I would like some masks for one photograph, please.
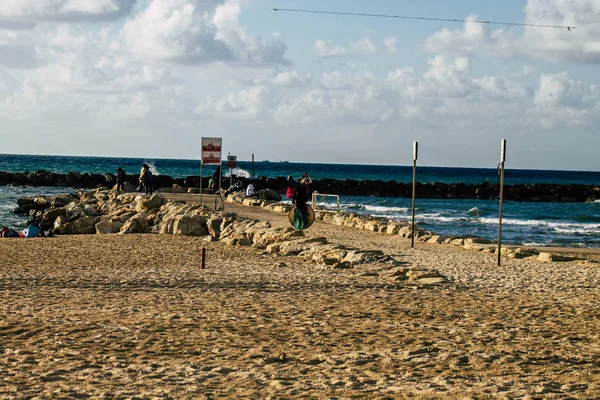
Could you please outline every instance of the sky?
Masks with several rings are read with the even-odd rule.
[[[412,141],[419,141],[419,165],[495,168],[500,158],[501,139],[507,139],[506,168],[586,170],[599,171],[600,128],[600,0],[292,0],[1,0],[0,5],[0,153],[199,159],[201,137],[223,137],[223,150],[248,161],[253,153],[258,160],[360,164],[412,165]],[[282,8],[425,17],[574,26],[573,30],[456,22],[380,18],[273,11]]]

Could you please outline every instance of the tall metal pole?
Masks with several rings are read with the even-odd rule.
[[[254,154],[252,154],[252,176],[254,179],[255,175],[254,160]]]
[[[202,155],[201,153],[200,168],[200,180],[199,184],[200,188],[200,203],[202,206],[203,202],[203,190],[202,186],[203,170],[202,172],[203,164]]]
[[[412,193],[412,211],[411,234],[411,247],[415,248],[414,247],[415,225],[415,208],[416,186],[416,169],[418,154],[418,142],[414,140],[413,145],[413,170]]]
[[[505,160],[506,146],[506,139],[502,139],[501,144],[501,156],[500,165],[501,169],[500,176],[500,197],[499,214],[498,237],[498,245],[497,254],[498,252],[497,265],[500,266],[501,264],[501,250],[502,228],[503,199],[504,175]]]

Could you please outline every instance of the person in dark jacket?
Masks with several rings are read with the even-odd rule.
[[[145,189],[145,193],[148,194],[153,194],[152,173],[148,164],[143,163],[143,170],[142,174],[143,178],[143,185]]]
[[[117,191],[125,190],[124,189],[124,184],[126,176],[125,172],[124,171],[121,167],[118,167],[117,172],[116,180],[117,182]]]
[[[221,189],[220,185],[221,185],[222,178],[222,174],[221,165],[219,165],[213,174],[212,179],[213,177],[214,188],[215,190],[220,189]]]
[[[306,207],[308,199],[306,186],[305,185],[294,180],[291,174],[288,178],[288,189],[287,193],[291,193],[291,198],[294,205],[304,213],[306,212]]]

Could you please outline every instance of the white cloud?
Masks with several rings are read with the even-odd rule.
[[[318,55],[323,58],[334,57],[341,57],[356,54],[361,54],[363,55],[376,53],[377,49],[371,40],[366,37],[355,42],[351,42],[347,48],[336,45],[330,40],[325,40],[319,39],[315,41],[314,48]]]
[[[499,29],[490,30],[484,25],[466,22],[463,29],[451,30],[445,29],[432,35],[426,42],[426,48],[429,52],[451,54],[467,54],[480,53],[503,56],[519,56],[531,59],[558,62],[600,64],[600,0],[557,0],[553,1],[541,0],[529,0],[525,9],[526,23],[531,24],[573,26],[577,28],[571,30],[555,28],[526,27],[522,29],[513,28],[509,30]],[[468,19],[477,19],[472,14]]]
[[[198,106],[195,111],[196,114],[206,117],[230,119],[231,118],[238,120],[263,120],[268,117],[270,110],[270,106],[271,94],[269,89],[264,86],[256,86],[241,90],[241,91],[228,94],[225,98],[215,101],[212,96],[208,97],[205,103]]]
[[[352,53],[363,54],[371,54],[376,53],[377,49],[373,42],[369,39],[368,38],[364,38],[356,42],[351,43],[350,47]]]
[[[58,21],[107,20],[119,18],[128,13],[132,8],[136,0],[3,0],[0,3],[0,20],[6,20],[11,21],[15,24],[24,23],[29,23],[34,24],[43,21]]]
[[[148,7],[126,22],[122,30],[122,35],[126,46],[137,56],[149,61],[163,60],[180,64],[203,64],[217,62],[234,62],[249,66],[261,67],[275,65],[288,65],[289,61],[283,57],[288,46],[275,34],[268,42],[264,42],[259,38],[248,33],[239,23],[240,8],[238,2],[233,0],[220,4],[220,1],[180,0],[152,0]]]
[[[331,90],[349,90],[358,86],[363,86],[373,82],[376,79],[368,72],[360,74],[346,74],[339,71],[334,71],[327,74],[327,72],[322,74],[321,83],[321,87]]]
[[[541,74],[539,89],[534,98],[535,104],[545,107],[556,107],[588,108],[595,105],[600,99],[600,94],[595,85],[586,87],[579,81],[570,78],[567,72],[553,74]]]
[[[273,80],[273,84],[277,86],[286,87],[302,87],[306,86],[311,83],[311,78],[310,74],[307,74],[303,77],[299,75],[296,71],[285,71],[277,74]]]
[[[397,44],[397,38],[395,37],[386,37],[384,40],[384,44],[388,53],[390,54],[394,54],[398,51]]]
[[[327,40],[317,39],[314,45],[315,50],[320,57],[335,57],[344,56],[348,54],[348,50],[339,46],[334,45],[331,40]]]

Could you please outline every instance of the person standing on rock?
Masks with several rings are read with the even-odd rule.
[[[117,192],[124,190],[124,184],[126,176],[125,172],[124,171],[120,166],[119,168],[118,166],[116,179],[117,183]]]
[[[310,185],[311,186],[313,182],[308,173],[309,172],[305,172],[300,182],[301,184],[305,186],[306,190],[307,199],[310,198],[311,189]]]
[[[214,187],[216,191],[217,187],[220,191],[221,187],[222,175],[221,165],[219,165],[213,174],[212,179],[213,177]]]
[[[144,184],[146,168],[147,164],[144,163],[141,170],[138,181],[139,184],[137,189],[140,194],[144,191]]]
[[[142,184],[145,189],[145,193],[151,195],[153,192],[152,173],[148,164],[144,163],[142,169],[142,171],[140,177],[140,181],[141,185],[140,188],[140,193]]]

